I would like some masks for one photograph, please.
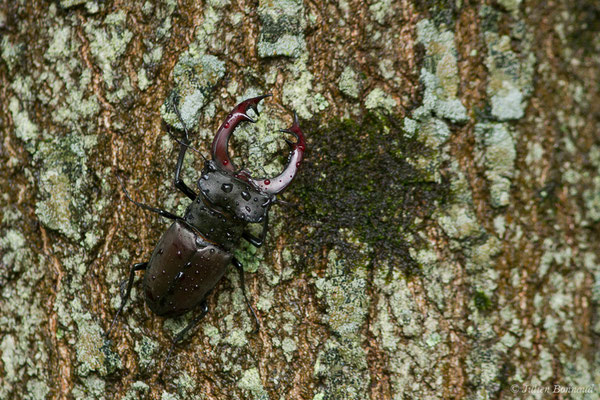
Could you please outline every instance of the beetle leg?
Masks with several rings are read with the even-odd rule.
[[[172,340],[172,344],[170,348],[164,363],[163,367],[159,373],[159,376],[162,376],[162,373],[167,364],[170,357],[177,343],[179,343],[184,337],[187,332],[193,328],[205,317],[208,312],[208,306],[205,300],[201,305],[201,313],[191,321],[190,321],[186,327],[175,336]]]
[[[234,257],[232,260],[233,265],[235,266],[239,273],[240,279],[243,295],[247,305],[250,310],[252,315],[255,319],[256,327],[253,333],[257,333],[260,328],[260,323],[254,310],[247,296],[245,286],[245,281],[244,276],[243,265]]]
[[[135,271],[145,270],[148,265],[147,261],[142,263],[138,263],[133,265],[130,271],[128,281],[124,281],[123,283],[127,282],[126,290],[123,290],[123,286],[121,284],[121,304],[115,316],[107,333],[106,332],[106,337],[108,338],[116,322],[118,317],[124,308],[126,304],[129,299],[135,276]]]
[[[268,214],[266,214],[264,220],[263,224],[263,228],[259,238],[256,237],[247,231],[243,231],[242,237],[255,247],[260,247],[264,244],[266,237],[268,229]]]
[[[187,127],[181,116],[177,106],[173,101],[173,106],[176,114],[179,120],[182,125],[184,130],[185,136],[183,140],[180,144],[180,149],[176,166],[174,182],[175,187],[181,191],[189,198],[192,200],[196,199],[197,195],[183,180],[180,176],[184,160],[189,144],[189,136],[188,132]]]

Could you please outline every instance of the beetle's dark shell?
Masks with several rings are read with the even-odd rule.
[[[162,236],[153,253],[143,280],[143,288],[148,306],[156,315],[171,317],[185,313],[200,304],[223,276],[232,258],[231,254],[226,252],[203,238],[183,222],[175,221]]]
[[[205,169],[201,177],[198,181],[198,185],[205,198],[212,204],[234,214],[238,218],[246,222],[253,223],[261,222],[265,217],[268,212],[268,206],[272,197],[253,188],[250,184],[239,179],[224,171],[217,169]]]

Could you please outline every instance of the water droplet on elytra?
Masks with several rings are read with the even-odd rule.
[[[155,280],[156,279],[156,275],[152,275],[152,280]]]
[[[184,273],[180,271],[180,273],[179,271],[175,277],[175,280],[184,280],[185,276]]]
[[[233,187],[233,185],[228,183],[223,183],[221,187],[222,191],[226,193],[230,193],[232,191]]]
[[[246,206],[245,209],[247,212],[251,212],[251,208],[248,206]]]
[[[213,248],[211,248],[210,251],[211,254],[215,253],[215,249]]]
[[[162,272],[162,274],[166,274],[166,270],[163,269]]]
[[[191,262],[187,262],[184,266],[185,269],[186,267],[186,269],[190,267],[191,267],[192,263]]]
[[[163,249],[162,248],[158,250],[158,254],[163,254]]]
[[[251,197],[250,193],[249,193],[246,191],[242,191],[241,194],[242,198],[247,201],[249,201]]]

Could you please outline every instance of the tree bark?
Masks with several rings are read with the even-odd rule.
[[[598,398],[600,389],[599,325],[600,119],[600,7],[593,1],[576,2],[352,0],[334,2],[289,0],[127,1],[62,0],[33,2],[0,0],[0,399],[385,399]],[[207,298],[209,313],[164,362],[172,339],[200,310],[170,320],[155,316],[145,304],[138,272],[132,296],[108,338],[106,334],[120,304],[119,288],[134,263],[147,261],[169,222],[128,202],[118,178],[137,201],[182,215],[190,201],[172,185],[182,126],[173,109],[177,105],[193,141],[184,163],[183,179],[193,188],[214,134],[230,110],[243,99],[272,92],[261,104],[257,123],[239,125],[230,144],[235,163],[262,177],[276,176],[286,163],[287,147],[278,129],[289,127],[295,110],[308,141],[304,164],[282,199],[293,204],[272,207],[267,244],[257,249],[243,242],[234,253],[245,267],[245,285],[262,326],[257,334],[233,267]]]

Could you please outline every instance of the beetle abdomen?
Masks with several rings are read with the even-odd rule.
[[[153,253],[143,280],[143,287],[147,304],[154,313],[161,316],[174,316],[182,314],[197,306],[215,286],[225,273],[226,269],[232,258],[231,254],[208,242],[204,238],[180,221],[175,221],[162,236]]]

